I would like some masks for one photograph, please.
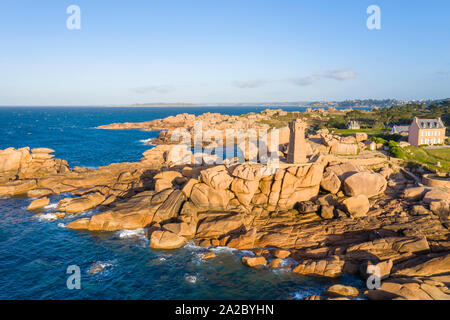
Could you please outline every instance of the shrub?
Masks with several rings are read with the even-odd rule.
[[[373,136],[375,137],[372,137],[369,139],[377,144],[387,144],[387,141],[384,139],[379,137]]]
[[[399,143],[395,141],[391,140],[388,142],[388,146],[391,148],[395,147],[399,147]]]
[[[397,146],[393,146],[392,148],[391,146],[389,151],[391,156],[396,157],[394,158],[406,159],[406,152],[401,147]]]

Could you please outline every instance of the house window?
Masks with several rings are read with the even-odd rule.
[[[423,146],[424,142],[424,138],[423,140],[422,138],[420,144],[422,144]]]
[[[438,138],[437,141],[438,144],[440,144],[440,138]]]

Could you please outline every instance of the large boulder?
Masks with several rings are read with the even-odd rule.
[[[233,231],[239,231],[243,226],[244,220],[242,215],[229,214],[229,215],[214,216],[208,217],[204,219],[199,223],[196,236],[200,238],[217,238],[222,235],[227,234]]]
[[[228,203],[234,195],[228,190],[217,190],[211,187],[204,183],[196,183],[192,188],[190,199],[196,206],[203,210],[223,210],[227,208]]]
[[[437,287],[433,282],[420,279],[421,278],[397,278],[393,279],[389,279],[382,282],[381,287],[375,290],[368,290],[367,295],[370,300],[442,300],[450,300],[450,294],[446,293],[441,289],[446,286]]]
[[[233,179],[229,174],[225,166],[220,165],[201,171],[201,178],[202,182],[215,189],[221,190],[228,189],[232,183]]]
[[[418,256],[420,257],[405,262],[404,264],[397,266],[397,270],[392,275],[398,277],[400,276],[415,277],[447,275],[450,275],[450,253],[442,256],[438,256],[433,258]]]
[[[344,296],[345,297],[357,297],[359,293],[358,289],[354,288],[354,287],[342,285],[340,284],[335,284],[337,285],[333,285],[327,289],[324,293],[325,296],[336,297]]]
[[[363,167],[360,166],[349,162],[346,163],[328,166],[326,169],[326,172],[332,172],[343,182],[349,177],[359,172],[367,172],[368,170]]]
[[[47,197],[44,197],[37,199],[31,202],[29,206],[28,205],[28,210],[35,210],[40,209],[48,205],[50,201],[51,200]]]
[[[406,188],[403,192],[403,198],[413,201],[421,200],[424,196],[430,189],[431,188],[423,187],[414,187],[410,188]]]
[[[246,180],[239,178],[234,178],[232,183],[231,186],[231,190],[236,196],[240,203],[244,204],[245,205],[249,205],[253,197],[258,189],[259,184],[259,180]]]
[[[58,210],[63,211],[69,213],[78,213],[86,211],[95,207],[99,205],[104,201],[106,197],[102,194],[98,192],[94,192],[96,193],[91,193],[81,197],[75,198],[68,198],[61,200],[58,204]]]
[[[85,229],[93,231],[115,231],[125,229],[138,229],[143,228],[150,224],[156,211],[168,197],[165,191],[154,195],[154,191],[147,191],[138,194],[122,202],[117,203],[112,209],[94,215],[90,218],[84,218],[76,220],[68,224],[67,227],[74,229]],[[156,200],[152,199],[156,197]],[[167,191],[172,192],[172,190]]]
[[[361,142],[367,140],[368,138],[368,137],[367,133],[359,132],[355,134],[355,138],[357,142]]]
[[[382,193],[386,190],[387,185],[387,181],[382,175],[377,173],[363,172],[353,174],[344,181],[344,189],[345,193],[349,196],[353,196],[364,195],[369,198],[374,197]]]
[[[362,194],[355,196],[347,199],[343,201],[348,213],[353,217],[357,218],[361,217],[365,217],[370,208],[370,204],[368,199],[366,195]]]
[[[152,232],[150,240],[150,247],[156,249],[174,249],[179,248],[185,245],[186,239],[183,237],[169,231],[155,230],[157,231]]]
[[[405,256],[409,256],[412,254],[430,251],[430,247],[426,238],[424,237],[388,237],[353,245],[347,248],[345,256],[347,261],[348,260],[364,261],[369,260],[374,262],[393,258],[394,264],[396,260]]]
[[[446,201],[450,200],[450,193],[439,189],[434,189],[425,193],[423,200],[424,203],[431,203],[437,201]]]
[[[12,172],[17,173],[20,167],[23,154],[22,152],[13,148],[8,148],[4,150],[0,150],[0,173],[12,171]]]
[[[186,198],[183,192],[179,190],[173,190],[173,191],[158,209],[157,209],[152,222],[157,222],[157,223],[177,217],[180,210]]]
[[[321,188],[331,193],[335,194],[339,191],[341,186],[341,182],[337,175],[334,172],[330,171],[324,173],[321,183]]]
[[[231,169],[232,176],[246,180],[259,180],[263,176],[263,172],[264,166],[259,164],[242,164],[234,167]]]
[[[319,260],[314,260],[306,259],[300,262],[293,270],[294,273],[298,273],[303,275],[316,276],[326,277],[333,278],[338,277],[342,275],[342,270],[344,265],[344,261],[337,256],[333,256],[327,259]]]
[[[257,267],[264,266],[267,264],[267,260],[262,256],[254,257],[248,256],[244,256],[242,259],[242,263],[247,266],[250,267]]]
[[[10,182],[4,185],[0,185],[0,197],[11,196],[13,196],[23,194],[33,189],[37,186],[36,180],[18,180],[16,181]]]

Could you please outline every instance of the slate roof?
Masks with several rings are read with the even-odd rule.
[[[395,132],[400,133],[405,132],[409,132],[409,125],[395,125],[392,127],[392,131]]]
[[[444,128],[444,126],[441,120],[439,119],[417,119],[417,123],[418,123],[420,129],[439,129]]]

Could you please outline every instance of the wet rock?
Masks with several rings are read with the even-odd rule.
[[[155,230],[157,231],[152,232],[150,240],[150,247],[156,249],[174,249],[179,248],[185,245],[186,241],[184,237],[176,235],[176,234],[169,231]]]
[[[20,180],[16,181],[10,182],[4,185],[0,185],[0,197],[11,196],[13,196],[23,194],[35,188],[37,184],[35,180]]]
[[[35,210],[40,209],[46,206],[50,203],[50,199],[47,197],[44,197],[37,199],[31,202],[29,206],[28,205],[28,210]]]
[[[357,297],[359,294],[359,290],[351,286],[348,286],[337,284],[328,288],[323,294],[323,295],[331,297],[342,297],[340,296],[347,297]]]
[[[290,256],[291,254],[291,252],[287,250],[279,249],[275,250],[271,253],[277,258],[286,258]]]
[[[279,268],[282,262],[282,259],[281,258],[277,258],[270,261],[271,262],[267,265],[271,268]]]
[[[207,260],[212,259],[216,257],[216,254],[214,252],[210,251],[206,253],[202,256],[202,257],[203,260]]]
[[[101,204],[105,200],[105,196],[98,192],[92,193],[81,197],[75,198],[68,198],[61,200],[58,204],[58,210],[60,210],[69,213],[78,213],[86,211],[95,207]]]
[[[244,256],[242,259],[242,263],[247,266],[250,267],[259,267],[264,266],[267,264],[267,260],[263,257],[262,256],[256,257],[248,256]]]

